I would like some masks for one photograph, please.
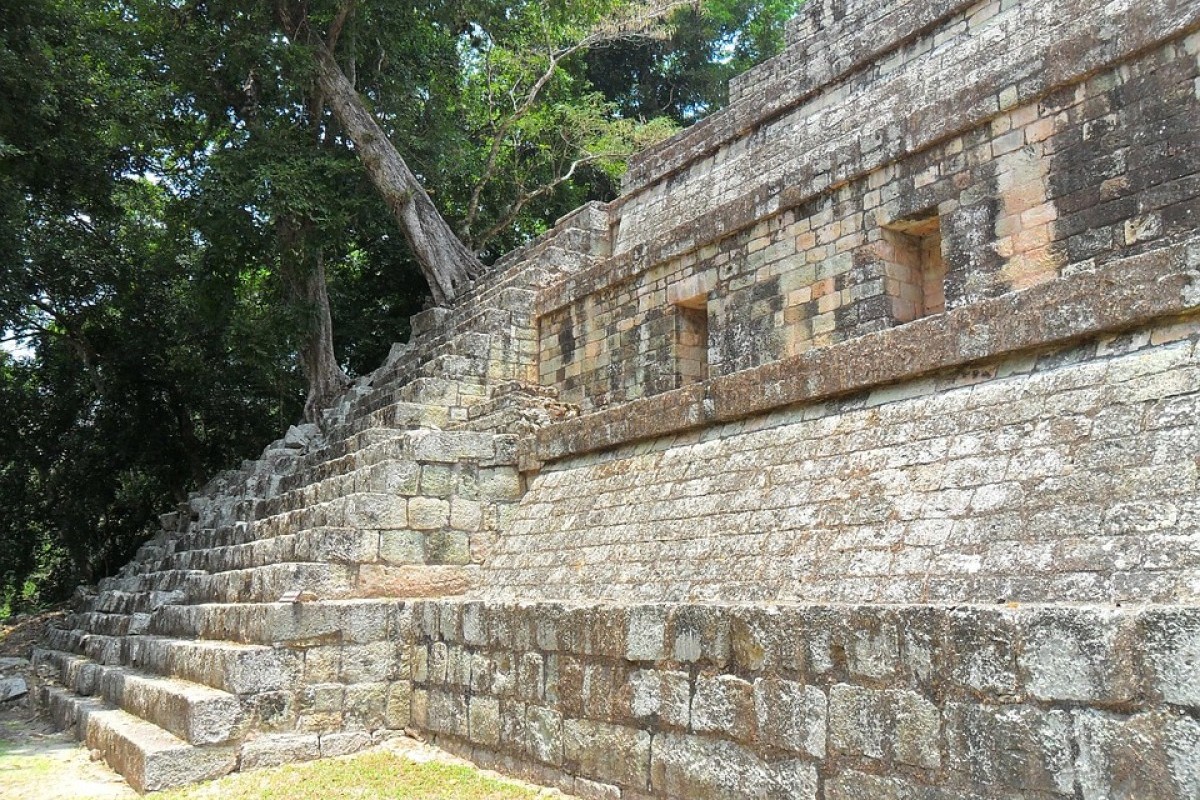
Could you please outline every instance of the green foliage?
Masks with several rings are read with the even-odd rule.
[[[587,75],[592,84],[614,102],[622,116],[649,119],[666,117],[686,125],[723,106],[728,100],[728,80],[775,54],[783,45],[783,24],[797,13],[804,0],[705,0],[699,11],[685,10],[674,16],[670,38],[627,42],[589,52]]]

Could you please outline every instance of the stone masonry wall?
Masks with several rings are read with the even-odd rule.
[[[454,305],[415,316],[412,337],[323,416],[194,494],[118,575],[106,580],[36,656],[39,700],[142,791],[180,785],[241,769],[350,752],[413,728],[473,760],[596,800],[750,798],[834,800],[1196,800],[1200,793],[1200,17],[1197,0],[809,0],[788,30],[788,49],[733,84],[731,106],[633,160],[620,199],[586,206],[501,263]]]
[[[1036,601],[1168,602],[1200,599],[1200,506],[1197,502],[1197,454],[1200,450],[1200,323],[1193,318],[1034,354],[1024,354],[747,419],[556,461],[533,478],[513,522],[484,568],[486,592],[493,597],[630,600],[796,600],[817,602]]]
[[[1024,606],[960,607],[489,604],[424,602],[414,607],[412,722],[444,746],[486,765],[533,778],[587,798],[773,798],[843,800],[998,798],[1086,798],[1090,800],[1195,798],[1200,791],[1200,697],[1194,666],[1200,644],[1200,619],[1192,608],[1098,609]]]
[[[871,50],[875,59],[739,138],[723,142],[719,114],[704,131],[689,131],[635,165],[628,193],[612,205],[616,256],[539,294],[540,380],[586,410],[607,407],[776,360],[1049,280],[1062,274],[1152,249],[1191,234],[1197,223],[1196,175],[1200,173],[1200,38],[1182,35],[1200,22],[1196,8],[1162,2],[1145,26],[1108,27],[1118,9],[1058,8],[1059,4],[979,2],[959,10],[909,40],[899,39],[921,15],[911,9],[870,34],[890,46]],[[705,315],[706,363],[698,368],[687,316],[694,307]],[[1112,48],[1171,37],[1129,61]],[[790,86],[787,70],[768,64],[763,84]],[[861,39],[839,26],[820,32],[826,37],[848,36],[861,49]],[[997,47],[1013,48],[995,59]],[[736,105],[725,116],[745,113]]]

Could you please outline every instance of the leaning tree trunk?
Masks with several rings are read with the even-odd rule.
[[[371,181],[395,216],[438,304],[446,304],[454,300],[462,290],[483,273],[485,268],[475,255],[461,242],[441,215],[415,176],[386,136],[325,44],[318,40],[311,42],[319,87],[340,125],[354,144]]]

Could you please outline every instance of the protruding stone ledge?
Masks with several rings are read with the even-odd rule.
[[[1200,309],[1200,235],[1176,245],[1116,261],[1095,272],[1080,272],[1022,291],[972,304],[949,312],[782,360],[543,428],[532,444],[532,458],[547,462],[722,422],[727,422],[787,406],[820,402],[948,369],[1138,326],[1155,320],[1192,314]]]

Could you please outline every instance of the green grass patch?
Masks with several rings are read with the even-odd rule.
[[[30,784],[53,777],[62,767],[61,761],[41,754],[22,754],[19,747],[7,742],[0,742],[0,786],[9,783],[9,776],[15,776],[25,783]]]
[[[539,796],[537,791],[483,775],[470,767],[437,763],[415,763],[386,751],[376,751],[357,756],[330,759],[236,774],[209,783],[153,795],[158,800],[356,800],[523,800]]]

